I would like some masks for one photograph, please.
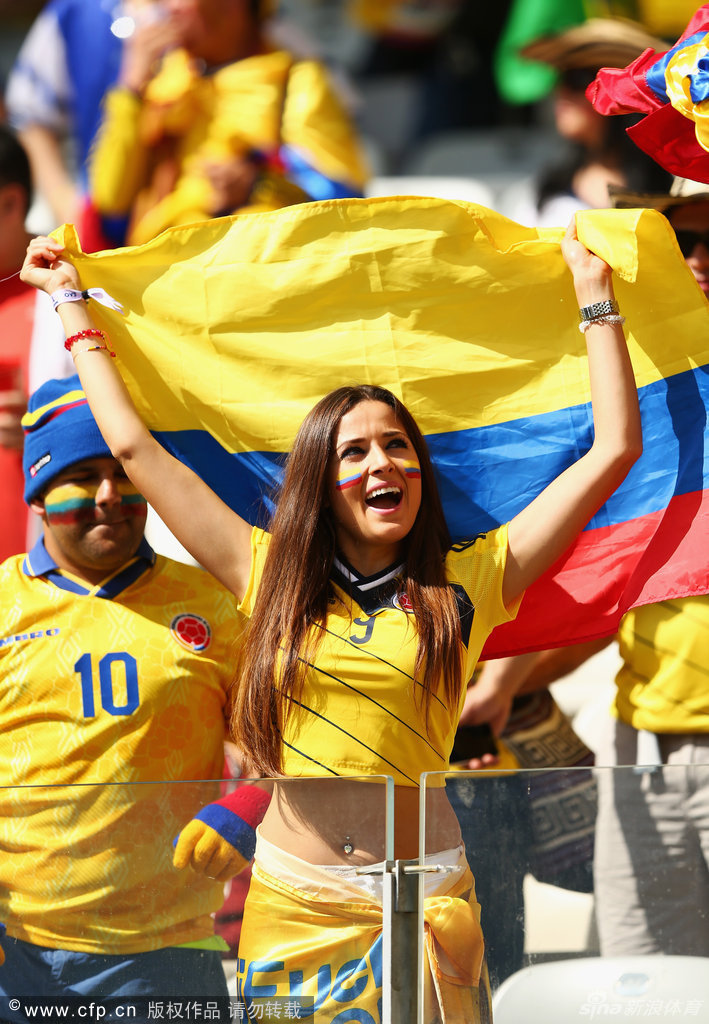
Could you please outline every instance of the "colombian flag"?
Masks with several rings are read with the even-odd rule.
[[[588,98],[599,112],[607,115],[637,113],[647,115],[626,131],[635,143],[665,169],[678,176],[709,183],[709,3],[697,10],[681,37],[673,47],[661,53],[648,49],[624,69],[602,68],[587,90]]]
[[[125,306],[125,317],[97,305],[93,311],[118,351],[117,363],[146,423],[166,447],[195,469],[246,519],[263,524],[297,426],[316,401],[335,386],[366,381],[388,387],[404,400],[428,438],[452,535],[464,539],[509,519],[592,443],[586,352],[572,282],[559,250],[563,229],[528,229],[478,205],[425,198],[380,198],[323,202],[172,229],[141,247],[84,255],[70,226],[60,235],[80,270],[83,288],[102,287]],[[624,314],[643,415],[645,454],[560,563],[526,594],[518,620],[495,631],[486,651],[487,657],[579,641],[614,632],[622,613],[634,605],[708,591],[709,516],[706,411],[709,388],[709,307],[680,254],[667,220],[653,210],[603,210],[578,213],[579,236],[617,270],[616,293]]]

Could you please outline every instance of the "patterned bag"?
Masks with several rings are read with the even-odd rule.
[[[578,736],[548,690],[515,698],[511,716],[501,737],[523,769],[539,769],[525,776],[530,803],[534,840],[530,860],[532,873],[537,880],[579,892],[593,892],[592,864],[597,806],[596,783],[591,770],[594,760],[593,753]]]

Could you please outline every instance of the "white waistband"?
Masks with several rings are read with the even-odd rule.
[[[321,865],[312,864],[274,845],[262,836],[259,825],[256,830],[255,862],[263,871],[293,887],[322,899],[342,901],[353,900],[361,903],[362,899],[382,903],[384,861],[368,866],[368,874],[357,874],[357,866],[347,864]],[[440,874],[427,874],[424,879],[424,894],[430,896],[445,893],[463,874],[467,867],[463,844],[455,848],[426,855],[423,862],[429,866],[437,865],[449,869]]]

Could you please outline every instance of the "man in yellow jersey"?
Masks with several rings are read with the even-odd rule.
[[[43,536],[28,554],[13,556],[0,566],[3,614],[0,626],[0,920],[6,921],[5,963],[0,969],[0,1020],[27,1020],[26,997],[49,1000],[143,996],[155,999],[202,999],[228,996],[219,952],[226,945],[215,935],[212,916],[222,903],[221,867],[201,872],[177,870],[172,861],[174,838],[182,831],[179,864],[187,864],[195,842],[205,834],[233,851],[245,839],[240,866],[250,855],[252,812],[264,793],[240,787],[242,818],[219,800],[219,780],[223,767],[224,713],[238,623],[234,597],[203,571],[154,554],[143,535],[147,507],[105,445],[76,377],[48,381],[32,395],[23,420],[25,499],[43,522]]]

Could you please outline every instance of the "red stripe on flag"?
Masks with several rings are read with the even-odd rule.
[[[497,627],[487,641],[480,660],[587,641],[616,633],[622,615],[632,607],[709,591],[709,572],[706,555],[709,545],[709,491],[696,491],[672,499],[666,508],[644,517],[612,526],[585,531],[568,554],[528,590],[516,620]]]

